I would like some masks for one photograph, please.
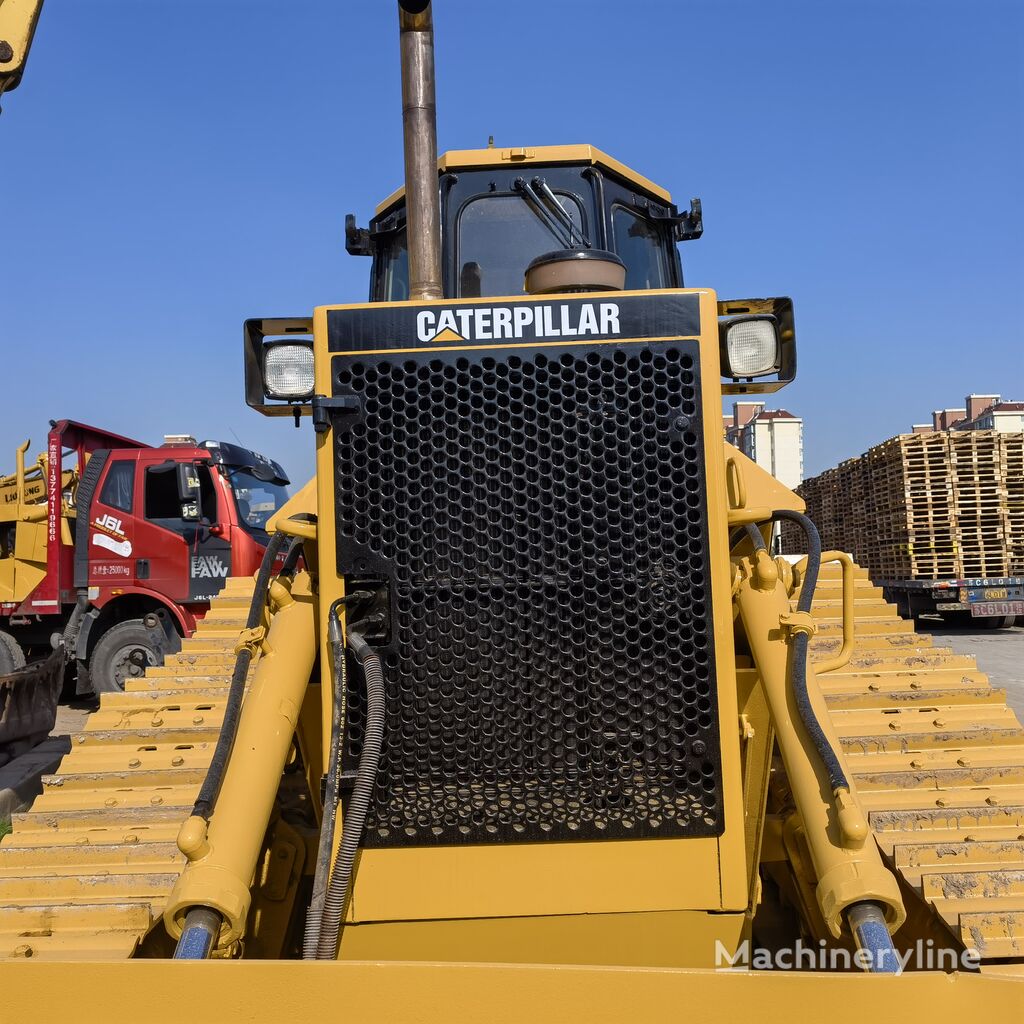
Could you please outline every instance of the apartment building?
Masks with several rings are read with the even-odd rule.
[[[914,424],[911,429],[915,433],[922,433],[947,430],[993,430],[1003,432],[1018,432],[1024,430],[1024,402],[1003,401],[999,394],[969,394],[963,407],[932,411],[932,424]]]
[[[755,462],[774,476],[787,487],[794,488],[803,481],[803,420],[785,409],[770,410],[765,408],[765,402],[734,402],[732,414],[723,417],[727,440]]]

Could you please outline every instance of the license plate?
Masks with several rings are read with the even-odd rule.
[[[973,617],[1006,616],[1024,616],[1024,601],[987,601],[972,604],[970,609]]]
[[[969,606],[965,603],[953,601],[955,602],[937,602],[935,606],[937,610],[944,611],[950,611],[967,610]]]
[[[1006,588],[995,588],[991,589],[985,589],[983,592],[983,600],[988,601],[1002,601],[1006,600],[1008,596],[1008,592]]]

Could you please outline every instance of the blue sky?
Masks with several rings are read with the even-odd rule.
[[[715,287],[722,297],[787,294],[796,301],[800,378],[776,398],[805,419],[806,469],[816,473],[975,391],[1024,399],[1024,335],[1018,310],[1024,279],[1023,5],[1009,0],[848,2],[524,0],[515,5],[436,0],[440,147],[530,145],[590,141],[669,188],[678,201],[702,196],[706,234],[682,247],[687,284]],[[49,417],[75,417],[150,441],[172,431],[245,442],[283,461],[297,482],[312,473],[313,433],[248,411],[241,394],[241,323],[246,316],[303,314],[319,303],[359,301],[366,296],[368,263],[343,251],[343,219],[350,210],[365,224],[376,202],[399,184],[402,162],[395,5],[381,0],[47,0],[23,86],[4,98],[0,129],[0,378],[4,379],[0,442],[4,465],[27,435],[40,447]]]

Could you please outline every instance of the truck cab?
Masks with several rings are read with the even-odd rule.
[[[128,588],[161,594],[182,607],[182,624],[189,632],[230,575],[249,575],[256,571],[267,540],[266,521],[287,498],[287,478],[279,465],[236,445],[182,440],[153,449],[109,451],[91,494],[88,515],[88,550],[86,584],[101,606],[112,592],[123,593]]]
[[[78,693],[116,689],[178,648],[180,637],[190,635],[230,575],[250,575],[257,570],[267,543],[266,521],[287,499],[288,478],[279,464],[239,445],[174,434],[159,448],[67,420],[53,423],[46,453],[33,468],[11,478],[7,488],[14,495],[5,534],[8,538],[0,558],[0,624],[9,638],[28,651],[47,650],[58,636],[77,667]]]

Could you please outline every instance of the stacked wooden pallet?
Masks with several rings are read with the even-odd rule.
[[[1024,573],[1024,434],[989,431],[948,431],[898,435],[804,483],[798,489],[821,533],[824,546],[848,551],[878,579],[921,579],[999,577]],[[787,528],[783,533],[786,550],[798,550],[804,545],[796,531]]]
[[[1001,473],[1006,489],[1006,501],[1004,509],[1004,531],[1007,547],[1008,563],[1008,573],[1015,576],[1024,575],[1024,433],[1003,433],[1001,437]]]

